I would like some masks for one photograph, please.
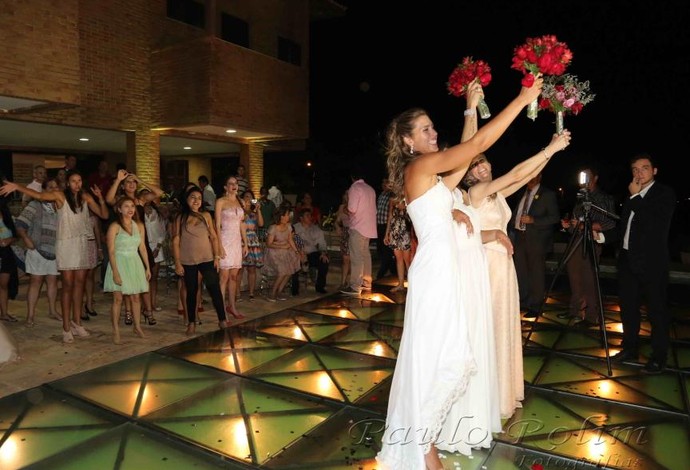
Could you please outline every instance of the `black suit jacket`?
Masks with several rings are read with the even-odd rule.
[[[546,251],[550,251],[553,240],[554,227],[560,220],[560,215],[555,191],[540,184],[529,208],[528,214],[534,218],[534,223],[530,224],[526,224],[525,237],[527,243],[531,245],[542,246]],[[517,210],[524,194],[523,192],[517,202],[516,206],[513,210],[513,215],[509,226],[514,229],[516,220],[521,214],[517,214]]]
[[[618,237],[619,247],[622,248],[628,220],[632,212],[634,213],[630,226],[627,256],[631,269],[649,272],[661,272],[668,271],[670,259],[668,242],[670,227],[676,204],[676,198],[673,189],[655,180],[644,197],[636,196],[628,199],[624,204],[618,228]]]

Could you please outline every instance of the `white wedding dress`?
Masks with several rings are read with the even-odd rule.
[[[460,407],[469,380],[476,371],[469,340],[467,322],[460,300],[460,284],[461,278],[457,244],[452,214],[453,196],[439,178],[435,186],[406,206],[418,239],[418,247],[408,274],[408,284],[403,331],[388,403],[388,410],[381,450],[377,456],[378,462],[385,468],[393,470],[414,469],[425,469],[424,457],[439,434],[447,416],[459,413],[455,408]]]
[[[470,344],[477,369],[476,374],[471,377],[465,394],[459,402],[458,406],[453,407],[447,418],[436,446],[441,450],[469,455],[474,447],[490,448],[493,438],[492,433],[501,431],[500,408],[498,388],[498,380],[489,273],[486,256],[481,238],[481,225],[479,215],[473,207],[464,204],[461,192],[456,188],[453,192],[455,210],[459,209],[469,216],[473,227],[473,234],[468,236],[466,224],[454,223],[460,269],[460,281],[458,285],[463,316],[467,318]]]

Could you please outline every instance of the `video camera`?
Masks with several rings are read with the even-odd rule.
[[[590,174],[586,171],[580,171],[578,175],[578,183],[579,187],[578,191],[576,195],[577,199],[580,199],[589,202],[589,188],[588,188],[590,181]]]

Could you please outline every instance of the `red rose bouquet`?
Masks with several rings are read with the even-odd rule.
[[[539,109],[545,109],[557,114],[556,127],[559,134],[563,131],[563,117],[565,113],[576,115],[581,111],[584,106],[594,100],[595,95],[590,92],[590,86],[589,81],[579,82],[576,75],[564,74],[559,76],[550,75],[545,78],[544,84],[539,102]]]
[[[522,85],[526,87],[531,87],[534,81],[536,74],[540,73],[544,75],[562,75],[572,60],[572,53],[565,43],[559,42],[555,35],[545,35],[538,38],[528,38],[524,44],[515,48],[511,68],[521,71],[524,75],[522,81]],[[536,119],[539,104],[535,101],[528,106],[528,117],[533,120]]]
[[[474,61],[470,56],[463,58],[461,63],[457,65],[450,75],[447,83],[446,83],[449,94],[458,97],[465,95],[470,84],[477,80],[483,87],[488,85],[491,81],[491,70],[487,63],[481,60]],[[490,117],[490,112],[485,102],[482,97],[478,104],[479,113],[482,118],[486,119]]]

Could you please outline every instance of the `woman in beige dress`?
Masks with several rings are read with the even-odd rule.
[[[492,180],[491,165],[483,153],[475,157],[461,183],[468,191],[470,203],[478,211],[488,265],[493,310],[500,407],[501,418],[506,418],[511,416],[524,398],[524,389],[522,343],[517,276],[512,258],[513,248],[505,232],[512,213],[505,199],[515,192],[536,174],[540,172],[555,153],[563,149],[569,144],[571,134],[567,131],[560,135],[554,135],[549,145],[530,158],[520,163],[503,176]],[[491,236],[484,236],[485,232]]]

